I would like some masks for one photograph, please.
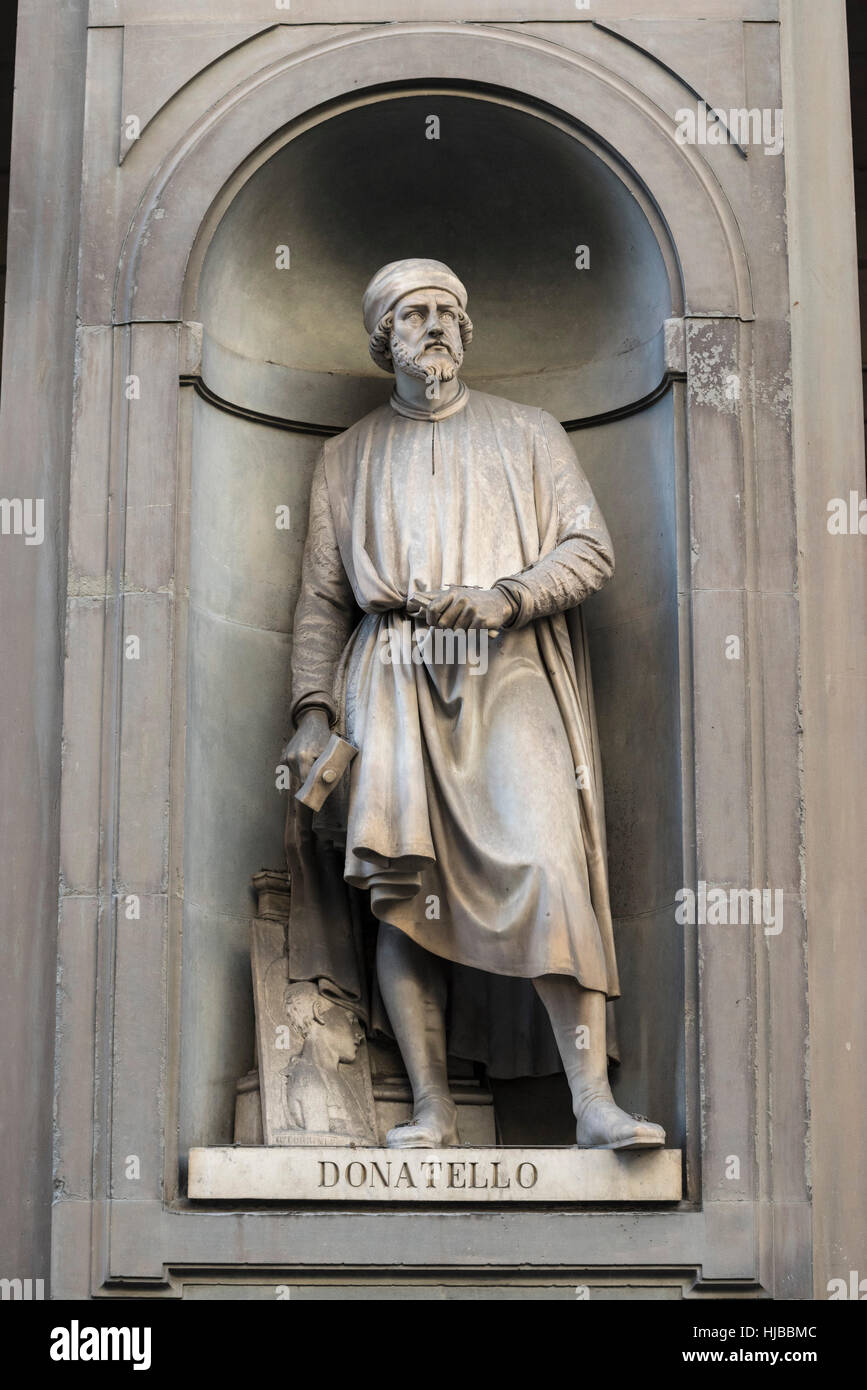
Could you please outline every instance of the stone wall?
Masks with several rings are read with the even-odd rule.
[[[521,1264],[565,1288],[578,1272],[605,1297],[682,1297],[697,1289],[804,1299],[863,1262],[863,1113],[840,1102],[857,1095],[864,794],[858,780],[865,603],[858,539],[828,536],[826,501],[864,484],[849,135],[827,148],[815,112],[848,133],[844,7],[759,0],[659,0],[651,16],[633,0],[543,1],[531,15],[503,0],[429,0],[423,13],[372,0],[297,0],[289,13],[265,0],[170,3],[94,0],[87,6],[21,5],[2,429],[9,492],[46,500],[44,543],[4,535],[0,549],[18,661],[3,664],[1,700],[23,732],[8,748],[3,818],[15,867],[2,903],[10,924],[3,1031],[12,1056],[6,1144],[12,1157],[16,1274],[47,1275],[49,1172],[28,1156],[53,1154],[52,1294],[84,1298],[124,1283],[186,1297],[270,1296],[263,1268],[304,1286],[306,1269],[407,1270],[424,1286],[483,1273],[508,1288]],[[383,391],[351,327],[360,288],[377,263],[412,251],[413,216],[388,212],[389,192],[403,190],[478,287],[469,384],[544,405],[566,423],[613,527],[621,574],[589,611],[606,768],[611,865],[624,975],[622,1097],[665,1120],[685,1152],[685,1200],[668,1208],[468,1210],[460,1237],[437,1211],[345,1210],[323,1219],[309,1207],[217,1210],[185,1196],[187,1147],[230,1140],[232,1086],[253,1059],[246,954],[247,877],[279,853],[282,806],[270,771],[285,728],[285,668],[310,466],[323,431],[347,424]],[[782,894],[784,930],[677,923],[674,893],[703,883]],[[678,114],[704,100],[716,108],[785,111],[786,153],[767,154],[760,140],[681,143]],[[504,302],[503,284],[517,263],[529,287],[520,307]],[[65,54],[48,97],[32,76],[50,53]],[[268,523],[277,502],[297,518],[284,539]],[[430,112],[442,121],[440,142],[424,136]],[[273,253],[285,242],[293,266],[278,270]]]

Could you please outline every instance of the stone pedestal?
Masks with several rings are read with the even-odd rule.
[[[233,1147],[193,1148],[190,1153],[189,1196],[193,1200],[486,1203],[545,1202],[678,1202],[682,1194],[682,1157],[680,1149],[642,1152],[517,1147],[398,1150],[364,1147],[341,1151],[331,1148]]]

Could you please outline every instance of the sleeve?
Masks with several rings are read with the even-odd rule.
[[[341,656],[357,621],[357,605],[340,555],[325,475],[324,455],[320,455],[314,473],[311,491],[308,530],[302,564],[300,595],[295,611],[291,668],[291,717],[296,727],[300,716],[307,709],[315,706],[326,710],[331,724],[336,722],[337,710],[333,695],[334,679]]]
[[[553,417],[542,411],[540,447],[546,452],[551,468],[557,517],[557,542],[554,548],[519,574],[501,578],[496,584],[517,606],[516,616],[507,626],[519,628],[538,618],[562,612],[574,607],[605,584],[614,572],[613,548],[605,522],[588,482],[577,461],[567,434]]]

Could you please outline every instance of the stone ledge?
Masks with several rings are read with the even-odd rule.
[[[190,1149],[188,1194],[191,1200],[406,1202],[676,1202],[682,1198],[681,1150],[621,1151],[518,1147],[393,1150],[384,1148],[268,1147],[234,1146]]]

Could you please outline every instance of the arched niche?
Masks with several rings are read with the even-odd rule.
[[[288,142],[251,176],[224,212],[204,260],[194,313],[205,326],[202,375],[211,391],[245,407],[289,419],[345,427],[387,397],[390,381],[370,361],[359,323],[360,294],[377,264],[411,254],[434,254],[454,265],[471,288],[476,334],[464,368],[468,384],[546,408],[568,422],[625,407],[657,389],[664,372],[662,325],[680,291],[640,202],[589,136],[497,92],[432,88],[419,95],[391,91],[324,119]]]
[[[476,336],[465,361],[469,385],[547,408],[567,425],[611,527],[619,564],[614,582],[586,605],[605,777],[612,891],[624,992],[617,1014],[623,1060],[618,1086],[621,1101],[664,1122],[674,1145],[683,1142],[683,950],[673,915],[674,892],[683,883],[675,497],[677,387],[661,391],[654,405],[632,409],[664,385],[663,322],[682,307],[676,256],[642,183],[590,134],[550,111],[491,89],[427,86],[421,93],[406,88],[368,92],[288,134],[269,157],[252,159],[208,227],[205,250],[192,256],[197,290],[188,315],[203,324],[201,385],[231,411],[197,393],[193,407],[186,727],[181,1145],[230,1141],[234,1080],[253,1062],[248,957],[249,876],[260,866],[280,864],[283,801],[268,790],[287,721],[287,671],[310,478],[322,430],[345,426],[386,397],[391,383],[368,359],[358,305],[365,283],[377,265],[405,254],[433,255],[451,262],[468,283]],[[528,1090],[503,1092],[504,1113],[529,1115],[535,1103]],[[568,1108],[562,1130],[511,1132],[513,1138],[568,1138]],[[288,534],[273,525],[277,505],[292,509]],[[575,267],[579,245],[589,246],[589,269]],[[276,267],[278,246],[289,247],[289,269]],[[426,138],[431,113],[439,118],[439,140]]]
[[[287,140],[318,123],[333,104],[355,106],[385,83],[413,84],[422,90],[441,80],[477,89],[490,84],[562,119],[577,122],[631,174],[662,240],[668,235],[676,259],[686,314],[752,317],[750,277],[743,237],[728,199],[701,152],[677,142],[675,116],[618,72],[615,54],[609,66],[530,32],[467,24],[424,22],[359,29],[331,37],[260,67],[212,101],[183,133],[172,128],[167,151],[160,145],[162,121],[157,117],[141,140],[138,154],[144,161],[155,142],[156,164],[139,198],[121,248],[113,298],[115,322],[192,319],[202,266],[214,230],[243,183]],[[737,158],[731,147],[724,148],[724,159]]]

